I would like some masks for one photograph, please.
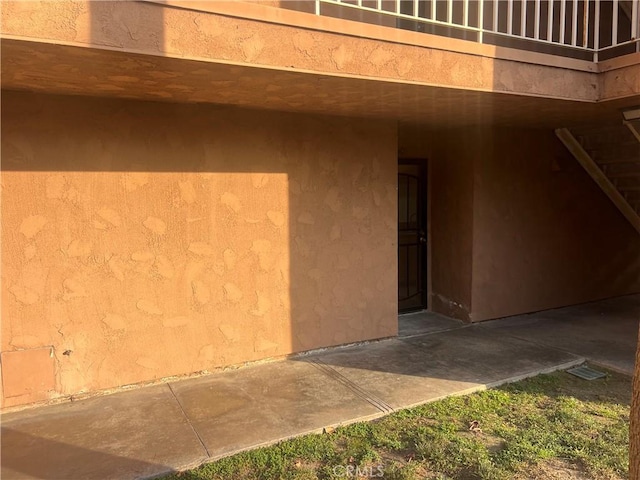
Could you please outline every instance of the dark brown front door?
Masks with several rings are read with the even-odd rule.
[[[398,290],[399,313],[427,309],[426,261],[427,255],[426,214],[426,179],[425,164],[421,162],[414,162],[408,163],[401,161],[399,166],[398,181]]]

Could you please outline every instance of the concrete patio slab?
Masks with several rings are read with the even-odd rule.
[[[303,361],[316,361],[335,370],[341,377],[367,391],[371,398],[394,409],[405,408],[450,395],[464,393],[560,368],[564,368],[585,361],[582,357],[508,336],[497,335],[493,332],[474,326],[467,328],[349,348],[307,357]]]
[[[398,336],[405,337],[440,332],[464,327],[469,325],[459,320],[446,317],[436,313],[423,311],[414,313],[400,315],[398,322]]]
[[[206,453],[167,385],[158,385],[112,395],[7,414],[2,416],[1,478],[14,480],[21,479],[99,480],[144,478],[164,473],[177,466],[186,467],[199,464],[206,458]]]
[[[538,344],[552,347],[583,356],[592,362],[632,376],[634,369],[634,363],[640,317],[640,295],[631,295],[591,303],[502,319],[483,323],[479,326],[488,331],[497,332],[502,336],[507,335],[527,340]]]
[[[355,391],[334,380],[312,364],[303,362],[285,361],[246,368],[210,377],[173,383],[172,387],[184,410],[202,439],[211,457],[217,458],[233,452],[271,443],[297,435],[320,430],[325,427],[358,420],[365,420],[379,416],[383,413],[364,399]]]
[[[638,295],[470,326],[429,315],[415,317],[414,325],[404,328],[405,337],[299,356],[291,359],[84,400],[5,414],[2,418],[2,479],[131,479],[155,476],[171,470],[187,469],[222,456],[338,424],[374,418],[400,408],[405,408],[450,395],[461,394],[580,363],[586,358],[619,370],[632,370],[640,302]],[[425,320],[434,322],[430,325],[420,324]]]

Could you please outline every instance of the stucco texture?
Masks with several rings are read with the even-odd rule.
[[[430,214],[431,262],[430,309],[468,321],[480,321],[592,301],[604,298],[640,292],[640,242],[633,228],[549,129],[481,127],[431,132],[400,127],[399,149],[404,156],[428,158],[430,177]]]
[[[471,321],[472,297],[473,205],[473,160],[470,156],[472,151],[470,145],[476,137],[472,133],[475,129],[450,129],[437,131],[413,128],[402,125],[399,130],[399,150],[402,157],[424,161],[423,167],[428,169],[428,240],[428,308],[433,311],[466,321]]]
[[[640,292],[640,242],[637,232],[555,136],[552,131],[527,129],[486,129],[473,148],[481,152],[475,161],[474,176],[473,282],[472,304],[474,321],[501,317]]]
[[[49,380],[19,389],[6,387],[19,379],[4,378],[6,406],[196,372],[320,347],[395,335],[397,330],[396,199],[397,140],[395,123],[259,112],[221,107],[163,104],[2,92],[2,156],[2,352],[21,352],[26,366],[32,351],[50,346],[54,389],[37,390]]]
[[[619,110],[638,104],[640,66],[635,59],[624,68],[609,61],[607,74],[600,74],[592,63],[498,47],[417,32],[243,2],[183,2],[167,4],[132,1],[68,1],[44,2],[4,1],[1,13],[1,80],[3,89],[174,102],[226,104],[254,108],[394,120],[432,128],[483,123],[545,127],[569,127],[608,118],[619,119]]]
[[[317,16],[268,7],[242,2],[182,2],[181,6],[142,2],[85,1],[35,2],[7,1],[2,8],[2,34],[10,37],[114,50],[205,61],[251,65],[285,70],[336,75],[342,77],[374,78],[436,86],[495,92],[512,93],[584,101],[599,100],[597,73],[495,58],[496,47],[490,47],[487,56],[450,51],[458,40],[338,19]],[[123,88],[118,79],[113,79],[103,84],[104,90]],[[207,8],[222,8],[222,13],[203,11]],[[282,20],[289,16],[296,26],[287,25]],[[338,31],[322,31],[331,25],[338,25]],[[638,95],[637,86],[626,95]],[[467,42],[469,49],[476,44]],[[224,15],[225,3],[229,13]]]

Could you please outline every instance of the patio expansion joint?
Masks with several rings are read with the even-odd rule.
[[[182,413],[184,418],[198,440],[205,452],[208,459],[213,458],[202,438],[192,423],[187,414],[183,406],[178,398],[175,393],[170,383],[166,384],[174,398]]]
[[[382,399],[366,391],[357,384],[330,366],[320,360],[311,360],[310,363],[324,374],[340,383],[347,388],[358,397],[367,402],[379,410],[384,414],[388,414],[394,412],[394,408]]]

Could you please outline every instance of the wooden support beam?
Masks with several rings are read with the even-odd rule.
[[[640,216],[631,206],[623,196],[606,176],[569,130],[565,128],[555,129],[556,135],[577,160],[586,171],[615,205],[622,214],[631,224],[640,235]]]
[[[623,123],[624,124],[625,124],[637,140],[640,142],[640,132],[637,130],[632,122],[624,120]]]

